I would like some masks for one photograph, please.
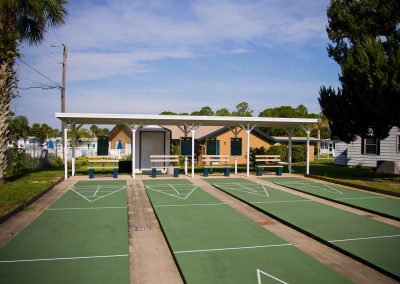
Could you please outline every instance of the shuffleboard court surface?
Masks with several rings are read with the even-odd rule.
[[[143,180],[146,190],[179,268],[186,283],[323,283],[347,283],[348,281],[340,275],[265,229],[258,224],[242,215],[230,207],[187,180]]]
[[[276,189],[244,179],[204,179],[209,183],[235,197],[295,228],[353,257],[378,270],[396,279],[400,279],[400,228],[354,214],[323,204]]]
[[[128,231],[127,218],[126,182],[113,181],[89,182],[79,182],[72,187],[59,199],[48,208],[26,228],[0,249],[0,283],[129,283]]]
[[[288,188],[326,199],[374,213],[397,220],[400,220],[400,199],[361,191],[316,181],[308,180],[292,177],[281,177],[279,178],[264,178],[262,179]]]

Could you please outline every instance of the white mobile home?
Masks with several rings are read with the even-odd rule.
[[[397,168],[400,168],[400,129],[397,127],[393,127],[390,131],[389,135],[386,139],[380,140],[372,136],[365,138],[357,137],[356,140],[348,144],[339,140],[335,143],[336,149],[336,155],[335,164],[342,165],[356,166],[377,167],[378,161],[391,161],[397,164]]]

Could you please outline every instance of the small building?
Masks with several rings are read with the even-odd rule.
[[[202,126],[196,132],[195,147],[195,152],[198,156],[197,161],[201,162],[203,155],[225,155],[230,156],[229,164],[233,164],[236,157],[238,164],[246,164],[246,132],[239,127],[232,129],[227,127],[213,126]],[[136,161],[140,169],[146,169],[150,167],[149,156],[152,154],[169,154],[171,145],[179,146],[181,156],[191,156],[191,138],[190,134],[186,137],[181,129],[177,126],[153,126],[142,127],[136,137]],[[120,125],[116,125],[110,132],[109,138],[110,142],[110,154],[113,156],[126,155],[130,155],[131,149],[131,132],[126,126]],[[250,135],[250,147],[255,148],[263,147],[267,149],[278,143],[287,145],[289,141],[289,137],[272,137],[255,128]],[[314,151],[315,145],[318,141],[316,138],[310,138],[310,161],[314,160]],[[306,137],[292,137],[292,141],[293,145],[306,143]],[[122,147],[118,151],[118,145]],[[187,145],[189,150],[185,151]]]
[[[136,147],[136,151],[135,155],[136,159],[136,164],[140,170],[151,168],[150,155],[169,155],[171,146],[171,132],[166,128],[154,125],[148,125],[136,132],[136,137],[135,141]],[[110,149],[109,151],[110,155],[119,157],[129,155],[131,154],[132,142],[132,132],[125,125],[117,125],[110,131],[109,138]]]
[[[376,138],[372,135],[366,138],[357,137],[356,140],[348,144],[342,141],[335,141],[337,156],[334,163],[338,165],[358,166],[371,167],[376,168],[381,161],[389,161],[397,165],[397,169],[400,169],[400,130],[398,127],[394,127],[390,130],[388,138],[381,140]]]

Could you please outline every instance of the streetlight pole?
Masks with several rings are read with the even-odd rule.
[[[61,112],[64,113],[65,111],[65,90],[66,74],[66,70],[67,50],[67,45],[64,43],[62,43],[63,49],[63,59],[62,66],[63,64],[62,72],[62,76],[61,95]],[[64,133],[65,125],[63,121],[61,121],[61,129],[63,145],[66,143],[63,133]]]

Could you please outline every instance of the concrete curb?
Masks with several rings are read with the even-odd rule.
[[[59,179],[54,183],[48,187],[46,189],[22,204],[17,207],[5,215],[4,214],[1,218],[0,216],[0,224],[4,222],[24,209],[40,198],[44,195],[49,192],[57,185],[64,181],[64,177],[62,177]]]

